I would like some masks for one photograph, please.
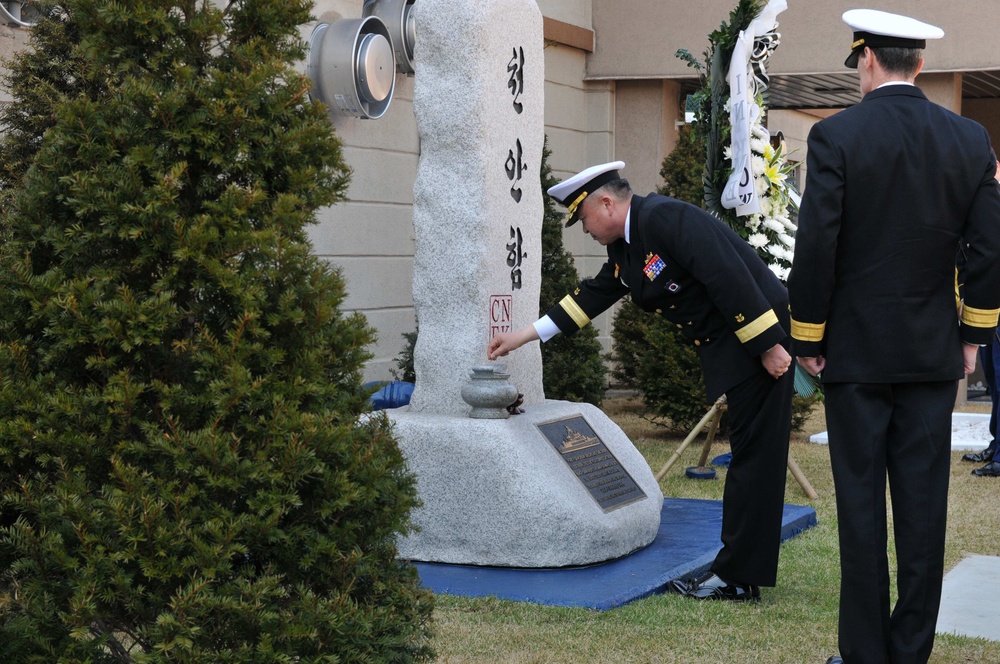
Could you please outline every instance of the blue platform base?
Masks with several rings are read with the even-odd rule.
[[[415,563],[423,585],[436,593],[475,597],[495,596],[499,598],[559,606],[583,607],[596,610],[608,610],[661,591],[670,580],[698,575],[707,570],[721,547],[722,501],[668,498],[664,502],[659,532],[653,542],[645,548],[615,560],[582,567],[536,569],[489,567],[435,563]],[[817,524],[816,513],[813,508],[786,504],[783,513],[781,539],[784,541]]]

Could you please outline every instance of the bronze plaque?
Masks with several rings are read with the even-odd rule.
[[[560,454],[562,458],[600,506],[606,512],[646,497],[646,495],[581,415],[577,415],[555,421],[538,424],[539,430]]]

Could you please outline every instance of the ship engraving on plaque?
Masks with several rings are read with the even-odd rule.
[[[602,509],[607,512],[630,503],[646,498],[646,495],[609,449],[580,414],[557,420],[538,424],[538,428]]]

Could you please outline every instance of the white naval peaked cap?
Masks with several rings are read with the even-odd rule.
[[[845,67],[857,68],[858,59],[864,47],[876,48],[880,47],[925,48],[927,39],[941,39],[944,35],[943,29],[910,17],[869,9],[854,9],[844,13],[841,18],[854,32],[850,55],[845,61]]]
[[[558,202],[569,210],[569,215],[566,222],[566,227],[572,226],[578,219],[578,213],[579,207],[588,195],[607,183],[621,178],[619,171],[625,167],[625,163],[621,161],[616,161],[590,167],[560,183],[549,188],[546,192]]]

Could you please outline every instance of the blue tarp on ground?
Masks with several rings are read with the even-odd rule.
[[[608,610],[661,591],[670,580],[698,575],[708,569],[721,547],[722,502],[715,500],[668,498],[664,500],[659,532],[653,542],[645,548],[616,560],[581,567],[536,569],[489,567],[435,563],[415,563],[423,585],[437,593],[474,597],[495,596],[502,599],[533,602],[547,605],[581,607],[597,610]],[[783,514],[781,539],[784,541],[817,524],[815,509],[809,507],[785,504]]]

